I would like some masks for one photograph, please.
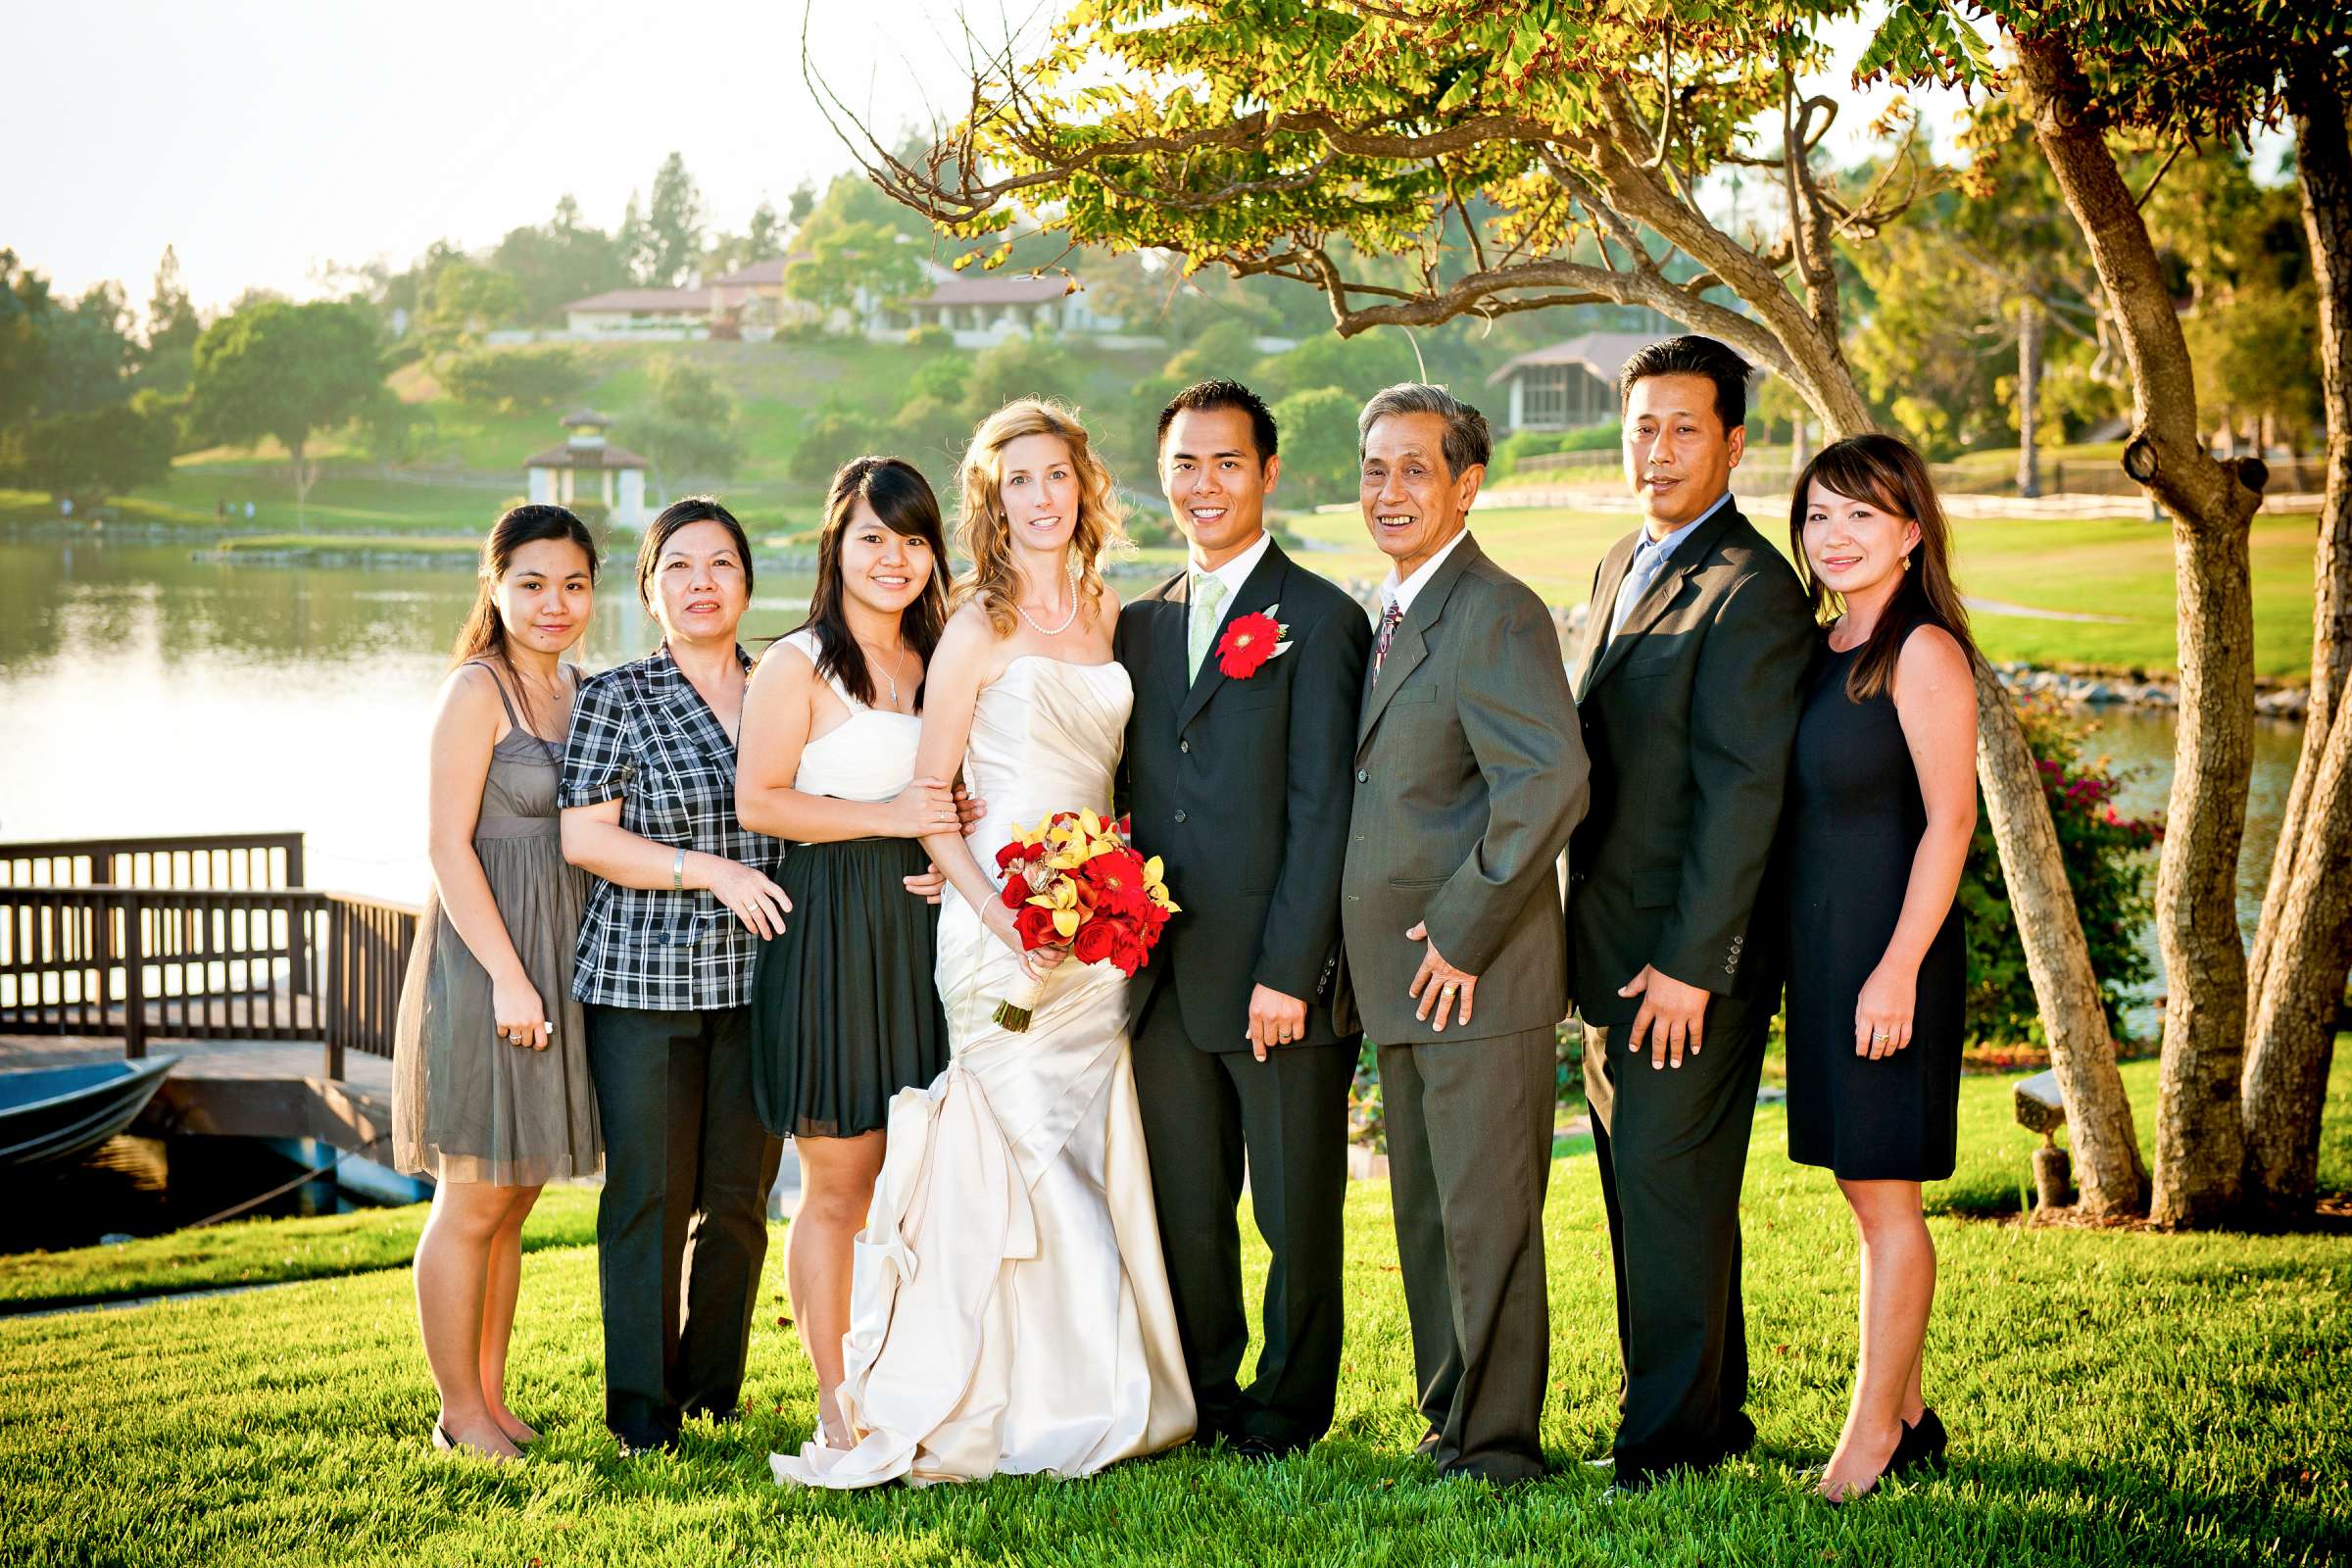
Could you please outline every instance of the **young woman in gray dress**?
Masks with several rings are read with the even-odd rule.
[[[402,993],[395,1049],[394,1155],[399,1170],[432,1177],[436,1195],[414,1263],[420,1332],[440,1401],[434,1444],[513,1459],[536,1435],[505,1401],[506,1353],[519,1288],[519,1233],[544,1182],[593,1174],[602,1156],[579,1005],[570,999],[574,948],[587,880],[563,858],[557,810],[559,778],[575,683],[562,657],[582,638],[593,607],[597,556],[584,525],[564,508],[528,504],[500,516],[483,545],[476,601],[455,645],[455,667],[443,687],[430,741],[428,830],[433,884]]]
[[[1955,896],[1976,820],[1976,657],[1949,565],[1947,531],[1925,463],[1899,438],[1873,433],[1826,446],[1797,480],[1789,531],[1825,625],[1799,717],[1782,824],[1790,963],[1787,991],[1788,1121],[1791,1158],[1833,1170],[1861,1238],[1860,1352],[1849,1415],[1817,1488],[1832,1502],[1870,1493],[1882,1476],[1941,1456],[1945,1430],[1922,1396],[1922,1348],[1936,1283],[1936,1254],[1922,1212],[1922,1185],[1953,1172],[1965,981],[1965,944]]]

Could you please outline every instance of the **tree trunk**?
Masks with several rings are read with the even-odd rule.
[[[2139,1212],[2144,1206],[2147,1183],[2129,1101],[2117,1069],[2115,1052],[2039,774],[2010,698],[1988,666],[1980,665],[1977,678],[1979,732],[1978,771],[2063,1098],[2082,1211],[2101,1219]],[[2013,786],[2019,779],[2030,780],[2030,795]]]
[[[298,437],[287,443],[293,471],[293,481],[297,511],[297,532],[307,531],[306,514],[307,496],[316,475],[305,460],[305,442]]]
[[[1981,669],[1979,769],[2055,1068],[2060,1075],[2084,1209],[2102,1216],[2135,1212],[2144,1200],[2145,1179],[2103,1008],[2040,778],[2010,701],[1989,669]],[[1737,333],[1768,337],[1783,372],[1821,419],[1826,442],[1876,428],[1835,331],[1835,272],[1815,281],[1814,312],[1801,305],[1778,272],[1711,225],[1696,209],[1677,199],[1654,171],[1635,166],[1611,145],[1594,147],[1611,200],[1628,216],[1653,228],[1710,268],[1754,311],[1764,329],[1739,318],[1729,323],[1688,322],[1746,348]]]
[[[2019,81],[2036,137],[2120,318],[2140,421],[2126,453],[2126,469],[2151,489],[2172,514],[2176,549],[2180,711],[2157,895],[2158,937],[2168,982],[2152,1220],[2171,1227],[2210,1224],[2235,1208],[2241,1194],[2244,1143],[2237,1097],[2245,1048],[2246,962],[2233,895],[2251,763],[2253,670],[2248,533],[2259,493],[2240,482],[2241,466],[2214,462],[2198,437],[2193,369],[2146,224],[2107,144],[2068,39],[2055,32],[2015,40]]]
[[[2037,433],[2038,384],[2041,374],[2043,323],[2041,303],[2030,296],[2021,301],[2019,316],[2018,402],[2020,428],[2020,448],[2017,480],[2020,497],[2030,499],[2040,497]]]
[[[2297,128],[2299,182],[2319,299],[2327,451],[2326,494],[2320,520],[2311,691],[2302,750],[2290,791],[2249,971],[2253,1014],[2242,1085],[2247,1198],[2281,1218],[2307,1212],[2316,1190],[2319,1132],[2338,1005],[2352,953],[2352,707],[2342,701],[2348,668],[2352,663],[2352,144],[2348,146],[2343,104],[2305,67],[2290,76],[2289,97]]]

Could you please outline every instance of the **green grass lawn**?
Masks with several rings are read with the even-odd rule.
[[[1473,1484],[1437,1484],[1411,1455],[1410,1354],[1384,1187],[1357,1183],[1349,1192],[1349,1347],[1333,1437],[1306,1456],[1267,1466],[1182,1452],[1072,1484],[1029,1480],[843,1496],[773,1488],[764,1456],[808,1436],[812,1388],[783,1301],[780,1247],[771,1250],[742,1426],[693,1429],[679,1457],[623,1465],[599,1424],[599,1340],[584,1193],[556,1194],[537,1215],[514,1354],[516,1406],[548,1435],[532,1461],[504,1469],[433,1454],[425,1442],[432,1410],[404,1270],[392,1266],[258,1293],[38,1319],[0,1319],[0,1532],[10,1562],[814,1563],[2009,1563],[2315,1562],[2352,1549],[2352,1442],[2339,1407],[2352,1368],[2352,1243],[2341,1237],[2171,1236],[2046,1229],[1938,1215],[1939,1303],[1929,1347],[1929,1393],[1956,1435],[1950,1471],[1840,1511],[1809,1501],[1793,1472],[1826,1452],[1842,1413],[1852,1354],[1854,1241],[1829,1179],[1786,1164],[1781,1114],[1760,1111],[1743,1210],[1757,1451],[1717,1474],[1604,1506],[1601,1474],[1574,1463],[1607,1446],[1616,1376],[1605,1232],[1590,1154],[1557,1161],[1546,1221],[1555,1341],[1544,1439],[1560,1474],[1498,1498]],[[310,1255],[347,1245],[380,1265],[413,1244],[416,1210],[368,1215],[382,1239],[340,1242],[317,1220],[237,1227],[192,1266],[270,1275],[293,1224]],[[2034,1140],[2005,1120],[2006,1080],[1967,1081],[1962,1185],[2020,1168]],[[2339,1056],[2325,1180],[2352,1181],[2352,1070]],[[2144,1130],[2152,1123],[2152,1063],[2127,1066]],[[150,1274],[171,1264],[160,1241],[127,1263]],[[88,1254],[58,1254],[52,1268],[85,1269]]]
[[[2168,529],[2130,519],[1965,519],[1954,523],[1956,574],[1968,597],[2041,611],[2115,617],[2114,623],[2047,619],[1979,611],[1972,626],[1989,658],[2050,665],[2171,670],[2176,664],[2173,547]],[[1585,602],[1600,556],[1638,523],[1632,513],[1494,508],[1475,513],[1472,526],[1488,553],[1556,606]],[[2257,516],[2251,539],[2256,671],[2272,678],[2304,679],[2310,668],[2314,520],[2305,514]],[[1297,518],[1298,532],[1322,546],[1307,561],[1327,575],[1378,580],[1388,569],[1354,514],[1324,513]],[[1750,518],[1785,549],[1786,517]]]

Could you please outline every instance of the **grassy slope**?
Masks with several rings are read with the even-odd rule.
[[[507,1471],[432,1455],[423,1443],[432,1403],[415,1341],[406,1273],[394,1270],[122,1312],[0,1322],[0,1530],[12,1561],[887,1563],[1317,1562],[2160,1562],[2314,1561],[2352,1543],[2352,1440],[2336,1404],[2352,1369],[2352,1245],[2339,1238],[2086,1234],[1936,1218],[1942,1290],[1930,1347],[1930,1392],[1957,1434],[1951,1473],[1839,1512],[1807,1502],[1789,1470],[1822,1454],[1840,1418],[1851,1358],[1853,1240],[1828,1177],[1786,1164],[1780,1114],[1759,1114],[1745,1205],[1757,1453],[1716,1475],[1615,1507],[1598,1504],[1601,1476],[1572,1463],[1606,1446],[1616,1376],[1604,1232],[1590,1156],[1557,1163],[1546,1224],[1555,1338],[1544,1442],[1563,1471],[1551,1482],[1495,1499],[1472,1485],[1432,1485],[1410,1449],[1409,1350],[1384,1189],[1360,1183],[1349,1192],[1349,1349],[1333,1439],[1306,1457],[1265,1467],[1185,1453],[1072,1485],[1029,1480],[849,1497],[782,1492],[768,1484],[764,1454],[807,1436],[811,1382],[783,1313],[781,1249],[771,1249],[743,1428],[694,1431],[680,1459],[618,1464],[599,1424],[594,1251],[558,1244],[532,1256],[514,1348],[515,1403],[549,1434],[537,1459]],[[1997,1114],[2005,1084],[1971,1079],[1963,1141],[1970,1165],[2016,1165],[2031,1141]],[[2339,1059],[2328,1179],[2352,1179],[2350,1078]],[[2126,1068],[2145,1104],[2150,1068]]]

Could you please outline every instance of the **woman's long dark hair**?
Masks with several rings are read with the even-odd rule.
[[[1890,692],[1904,640],[1918,624],[1935,624],[1953,637],[1974,667],[1982,661],[1969,630],[1967,612],[1950,569],[1949,530],[1925,461],[1909,444],[1891,434],[1870,433],[1834,441],[1816,454],[1795,481],[1790,513],[1791,553],[1810,588],[1817,618],[1826,623],[1843,611],[1840,599],[1814,574],[1804,542],[1804,524],[1813,483],[1917,524],[1921,536],[1897,587],[1846,680],[1847,697],[1856,702]]]
[[[505,630],[495,600],[496,584],[508,569],[516,551],[525,545],[545,540],[566,540],[578,546],[585,558],[592,586],[597,578],[598,561],[596,546],[586,527],[571,511],[556,504],[524,504],[510,509],[497,519],[483,543],[477,574],[477,593],[453,647],[453,667],[480,658],[489,658],[514,676]]]
[[[913,465],[895,457],[863,456],[838,468],[828,493],[820,535],[817,580],[805,627],[814,629],[820,652],[816,663],[818,676],[836,678],[861,705],[874,706],[875,683],[867,659],[846,619],[842,542],[860,499],[894,534],[926,541],[931,555],[930,577],[919,597],[902,611],[902,636],[922,662],[925,675],[916,687],[915,708],[921,708],[931,658],[947,622],[947,550],[940,509],[931,487]]]

